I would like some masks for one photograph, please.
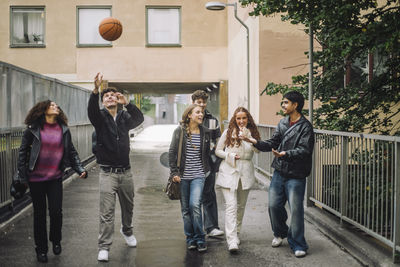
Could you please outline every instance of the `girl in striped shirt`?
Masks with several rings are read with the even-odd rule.
[[[182,116],[181,125],[174,132],[169,151],[169,163],[174,182],[180,183],[181,197],[181,208],[184,225],[184,232],[186,236],[187,248],[190,250],[196,249],[200,252],[207,251],[207,246],[205,240],[205,233],[203,229],[203,223],[201,206],[203,189],[205,180],[210,171],[210,131],[201,125],[204,115],[200,106],[193,104],[186,108]],[[182,138],[182,152],[179,169],[177,165],[179,142],[181,131],[183,131]]]

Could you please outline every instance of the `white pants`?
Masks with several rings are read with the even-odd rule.
[[[241,181],[239,181],[238,188],[237,190],[232,191],[228,188],[221,188],[225,201],[225,233],[228,245],[229,245],[233,242],[239,242],[238,235],[240,232],[241,227],[245,208],[249,192],[249,190],[243,190],[242,188]]]

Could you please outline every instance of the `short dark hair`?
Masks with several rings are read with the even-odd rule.
[[[192,95],[191,97],[193,102],[194,102],[198,99],[201,99],[205,101],[205,103],[208,99],[209,95],[203,90],[196,90]]]
[[[289,91],[291,92],[287,92],[283,97],[289,100],[294,103],[296,103],[298,104],[296,108],[297,112],[301,113],[304,105],[304,96],[300,93],[297,91]]]
[[[116,92],[118,91],[116,89],[112,88],[108,88],[104,90],[101,92],[101,101],[103,101],[103,97],[106,93],[111,92],[117,93]]]

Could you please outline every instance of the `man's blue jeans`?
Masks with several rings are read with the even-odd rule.
[[[281,176],[279,172],[275,170],[269,188],[269,214],[273,232],[275,237],[287,238],[289,245],[293,251],[300,250],[307,251],[308,247],[304,237],[304,208],[303,203],[306,184],[306,179],[295,179]],[[285,207],[286,202],[288,202],[291,215],[290,227],[288,227],[286,223],[288,216]]]
[[[201,205],[203,191],[205,179],[205,177],[198,177],[192,180],[186,180],[182,179],[180,183],[181,197],[181,209],[184,225],[184,232],[186,236],[186,240],[188,244],[193,242],[197,244],[205,243],[205,234],[203,230],[202,212]]]

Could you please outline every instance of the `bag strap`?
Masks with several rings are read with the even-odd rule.
[[[183,129],[184,128],[180,127],[181,129],[179,141],[178,151],[178,155],[177,166],[179,170],[181,157],[182,151],[183,135]]]

